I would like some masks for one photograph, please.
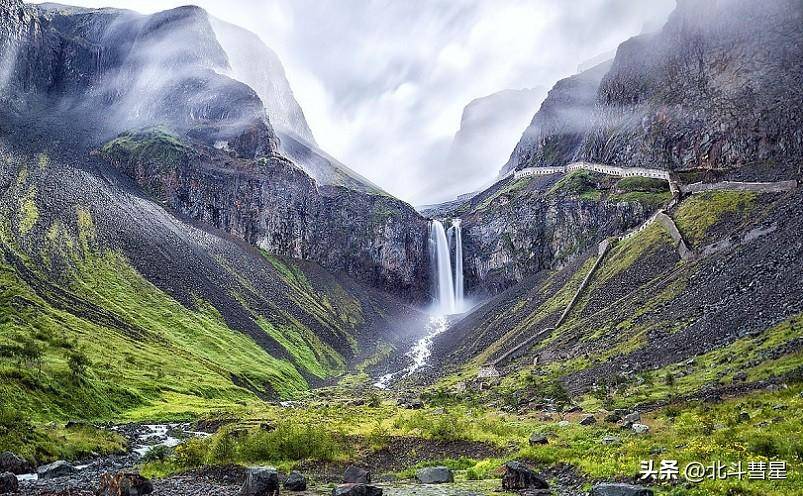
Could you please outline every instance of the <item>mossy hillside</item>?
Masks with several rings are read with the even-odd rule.
[[[673,216],[679,230],[687,241],[694,245],[698,244],[704,239],[707,232],[725,217],[734,217],[744,219],[752,212],[756,205],[757,193],[733,191],[714,191],[694,195],[682,202]]]
[[[5,377],[0,389],[4,404],[11,405],[35,419],[138,417],[137,408],[151,415],[161,409],[173,416],[182,416],[180,405],[187,404],[185,416],[201,411],[236,409],[258,400],[257,394],[288,396],[309,386],[293,363],[273,357],[243,333],[228,327],[216,310],[199,299],[192,309],[185,307],[143,279],[118,252],[93,250],[93,222],[88,212],[78,208],[74,229],[55,223],[48,229],[43,254],[50,261],[68,256],[69,271],[56,286],[49,275],[40,273],[35,262],[13,247],[12,239],[4,236],[0,264],[2,319],[0,373]],[[70,356],[81,353],[89,363],[79,375],[70,368]]]

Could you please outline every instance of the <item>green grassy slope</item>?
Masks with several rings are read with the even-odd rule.
[[[239,410],[268,398],[287,398],[308,389],[313,381],[322,381],[345,374],[348,361],[359,353],[370,352],[372,343],[360,338],[363,326],[370,324],[384,303],[351,282],[345,283],[310,264],[257,255],[244,258],[259,267],[238,267],[223,255],[213,255],[218,275],[229,279],[219,288],[253,320],[252,328],[239,328],[197,290],[186,288],[192,301],[181,301],[145,278],[122,251],[108,247],[100,239],[96,220],[89,208],[77,205],[39,216],[49,198],[36,197],[37,187],[48,186],[48,175],[62,175],[23,156],[7,166],[15,179],[0,201],[0,345],[0,404],[38,422],[79,418],[97,419],[184,418],[202,413]],[[264,293],[267,287],[279,293]]]

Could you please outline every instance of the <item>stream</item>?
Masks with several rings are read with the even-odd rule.
[[[449,317],[445,316],[431,316],[426,328],[426,334],[416,342],[406,355],[411,361],[410,365],[399,371],[380,376],[374,384],[377,388],[387,389],[392,382],[409,376],[416,372],[425,366],[431,354],[431,349],[434,338],[448,329],[450,325]]]

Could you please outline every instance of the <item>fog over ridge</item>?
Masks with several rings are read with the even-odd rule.
[[[512,149],[496,163],[466,165],[453,159],[452,144],[460,125],[464,107],[471,101],[506,89],[549,88],[559,79],[575,73],[579,64],[614,49],[622,41],[641,32],[645,25],[660,25],[674,6],[674,0],[643,2],[628,0],[584,0],[570,4],[556,0],[453,1],[329,0],[199,0],[194,3],[221,19],[255,32],[280,58],[295,96],[320,147],[385,190],[413,204],[441,202],[478,188],[496,175]],[[188,4],[187,0],[75,0],[67,3],[88,7],[119,7],[149,13]],[[525,129],[509,129],[514,143]]]

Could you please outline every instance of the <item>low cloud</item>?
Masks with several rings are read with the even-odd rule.
[[[575,72],[580,63],[613,49],[623,40],[641,32],[645,25],[660,25],[674,5],[674,0],[635,2],[631,0],[579,0],[570,4],[559,0],[501,0],[497,2],[434,0],[232,0],[228,1],[198,0],[198,4],[220,18],[252,30],[279,54],[296,96],[321,147],[393,194],[416,204],[445,200],[460,192],[470,191],[478,180],[474,173],[470,180],[459,173],[459,167],[448,163],[450,143],[459,126],[463,108],[470,100],[509,88],[550,87],[554,82]],[[180,1],[128,0],[75,0],[84,7],[115,6],[151,12],[186,4]],[[487,164],[487,178],[491,180],[505,160]]]

